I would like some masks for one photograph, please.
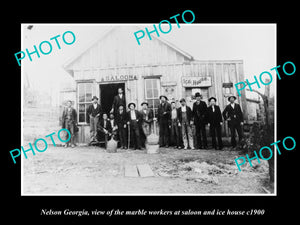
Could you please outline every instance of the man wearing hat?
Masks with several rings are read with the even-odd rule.
[[[102,110],[100,104],[98,104],[98,98],[95,96],[93,96],[92,100],[92,104],[90,105],[89,106],[87,110],[87,117],[88,115],[87,121],[90,125],[90,142],[92,142],[96,140],[97,130],[97,126],[99,119],[100,115],[102,112]]]
[[[192,111],[190,107],[186,105],[186,102],[184,98],[183,97],[180,101],[181,107],[178,108],[178,115],[179,127],[181,127],[182,137],[184,145],[184,149],[185,149],[189,148],[194,149],[194,145],[192,129],[193,119],[193,115]]]
[[[193,114],[196,133],[197,147],[200,149],[204,148],[205,150],[207,147],[207,142],[206,131],[205,126],[207,122],[207,106],[205,102],[201,100],[202,98],[201,94],[198,92],[196,93],[195,94],[196,102],[194,102],[193,107]],[[202,141],[203,139],[203,143]]]
[[[222,121],[222,116],[220,108],[216,104],[217,99],[213,97],[210,97],[208,100],[210,105],[208,108],[208,124],[210,129],[210,133],[212,138],[212,144],[213,148],[217,149],[217,145],[216,138],[217,135],[218,144],[218,148],[220,151],[223,147],[222,139],[221,134],[221,128],[223,120]]]
[[[243,114],[241,108],[239,104],[235,103],[236,97],[234,96],[230,96],[229,95],[228,100],[230,103],[225,108],[222,114],[224,118],[225,122],[227,119],[228,123],[228,127],[230,128],[231,138],[231,144],[233,148],[235,148],[237,144],[235,138],[235,131],[237,131],[239,138],[239,143],[242,139],[243,137],[242,130],[243,120]]]
[[[141,140],[142,136],[141,131],[142,131],[141,127],[142,117],[138,110],[135,109],[136,105],[132,102],[128,104],[129,111],[127,113],[128,122],[126,123],[129,125],[130,133],[130,140],[132,147],[133,145],[134,150],[138,149],[141,150]]]
[[[148,107],[148,102],[143,102],[141,103],[142,109],[140,112],[142,115],[142,127],[145,135],[148,136],[151,134],[151,127],[153,119],[153,110],[149,108]]]
[[[158,115],[159,131],[159,146],[162,147],[169,147],[169,126],[171,109],[171,105],[167,102],[168,98],[166,96],[162,95],[159,98],[161,102],[158,107]]]

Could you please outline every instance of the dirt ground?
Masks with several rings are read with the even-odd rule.
[[[273,193],[273,187],[268,182],[268,165],[266,161],[255,165],[255,169],[248,165],[242,166],[242,172],[239,172],[235,164],[234,159],[240,156],[238,151],[230,151],[227,149],[221,151],[213,150],[179,150],[170,148],[166,149],[160,149],[159,154],[147,154],[146,150],[122,150],[118,149],[117,153],[107,153],[104,149],[92,146],[88,147],[83,147],[67,148],[50,146],[46,151],[41,153],[37,152],[35,156],[31,155],[26,159],[22,158],[23,168],[23,194],[37,194],[42,195],[47,194],[62,195],[89,194],[93,195],[112,194],[266,194],[269,192]],[[149,164],[155,175],[154,177],[124,177],[124,165],[136,165],[138,164]]]

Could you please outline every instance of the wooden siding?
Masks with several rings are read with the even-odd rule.
[[[213,96],[217,98],[217,103],[220,107],[222,111],[228,103],[227,99],[229,95],[233,95],[237,96],[237,101],[241,106],[247,120],[247,106],[244,89],[241,97],[238,96],[234,86],[237,82],[244,81],[243,64],[243,60],[193,60],[191,56],[160,40],[155,38],[152,41],[145,37],[141,45],[138,45],[134,37],[133,33],[140,29],[133,26],[122,26],[113,29],[92,45],[84,52],[64,67],[73,77],[76,82],[88,81],[93,83],[95,92],[94,93],[99,96],[99,83],[124,82],[127,102],[134,101],[139,109],[141,102],[145,100],[144,85],[144,79],[148,77],[159,77],[161,85],[160,94],[167,94],[167,89],[171,87],[174,89],[171,97],[177,100],[182,97],[186,97],[187,93],[191,93],[191,88],[189,90],[182,86],[182,76],[205,77],[211,77],[211,86],[207,88],[209,98]],[[80,142],[87,142],[89,138],[89,128],[85,125],[80,126],[79,138]],[[106,77],[115,77],[136,76],[136,79],[123,79],[116,81],[105,81]],[[228,128],[226,122],[224,128],[224,134],[228,135]],[[232,83],[232,87],[223,87],[223,83]],[[74,102],[77,103],[77,98]]]
[[[74,80],[95,80],[94,84],[100,83],[102,78],[105,76],[118,76],[133,75],[137,77],[137,80],[124,80],[120,82],[127,82],[129,89],[133,92],[137,91],[139,97],[145,95],[135,86],[143,87],[143,79],[150,76],[160,76],[161,82],[162,84],[167,83],[174,83],[176,89],[174,98],[178,99],[178,98],[182,97],[180,93],[184,90],[181,83],[182,76],[198,76],[205,77],[210,76],[212,79],[212,86],[208,88],[209,96],[216,96],[222,109],[227,103],[227,97],[232,94],[238,97],[237,101],[245,108],[245,104],[241,104],[244,97],[244,92],[240,98],[237,94],[233,84],[244,80],[242,68],[242,61],[223,60],[223,61],[208,62],[206,61],[194,61],[188,64],[171,64],[147,66],[148,65],[128,67],[117,67],[104,69],[76,70],[74,72]],[[138,105],[144,98],[137,98],[135,93],[129,93],[133,96],[129,100],[137,100]],[[229,83],[230,81],[233,85],[232,87],[228,88],[223,87],[223,83]],[[165,94],[162,88],[161,92]]]
[[[181,63],[185,61],[189,61],[189,58],[177,51],[175,49],[156,38],[149,40],[146,36],[141,45],[138,45],[133,33],[140,29],[134,26],[122,26],[113,29],[78,57],[74,59],[71,63],[65,66],[65,70],[78,70],[115,67],[143,65],[176,63]]]

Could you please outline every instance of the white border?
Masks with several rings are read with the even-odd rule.
[[[269,193],[263,194],[258,193],[252,194],[253,193],[245,194],[228,193],[216,194],[189,194],[185,193],[171,194],[155,194],[151,193],[145,194],[99,194],[100,193],[92,194],[24,194],[23,189],[23,171],[24,167],[23,162],[23,157],[21,157],[21,196],[277,196],[277,152],[275,151],[274,166],[274,193],[268,194]],[[121,24],[109,23],[101,24],[97,23],[93,24],[89,23],[78,23],[80,24],[72,23],[70,24],[66,23],[62,24],[58,23],[21,23],[21,49],[24,49],[24,38],[23,27],[30,25],[39,25],[70,26],[74,25],[75,26],[81,25],[90,26],[105,26],[109,25],[114,26],[135,26],[133,25],[139,26],[144,25],[148,26],[153,24],[149,23],[145,24],[145,23],[138,24],[134,23],[130,24]],[[258,24],[252,23],[225,23],[227,24],[210,23],[212,24],[206,23],[203,24],[196,23],[192,24],[180,24],[180,26],[189,26],[193,25],[202,26],[225,26],[229,25],[231,26],[235,25],[254,26],[259,26],[264,25],[275,26],[275,53],[274,57],[275,67],[277,64],[277,23],[262,23]],[[23,146],[23,96],[24,87],[23,89],[24,80],[24,64],[21,67],[21,146]],[[275,80],[274,91],[274,142],[278,141],[277,140],[277,91],[277,79],[273,79]]]

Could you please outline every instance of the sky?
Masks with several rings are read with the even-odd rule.
[[[267,71],[276,66],[276,24],[181,24],[179,29],[175,22],[172,26],[172,30],[167,34],[160,34],[160,38],[168,41],[191,55],[198,60],[243,60],[244,64],[244,77],[254,81],[253,75],[259,76],[262,71]],[[51,53],[47,55],[40,54],[40,58],[33,54],[31,63],[26,57],[23,61],[22,68],[23,74],[26,73],[29,78],[32,88],[49,92],[58,92],[60,84],[66,81],[70,81],[71,77],[62,67],[63,64],[83,50],[92,42],[98,39],[105,30],[114,25],[112,24],[34,24],[31,30],[27,29],[28,24],[22,24],[22,46],[20,50],[25,51],[26,47],[30,52],[34,50],[33,45],[39,46],[42,41],[50,41],[53,48]],[[74,43],[70,45],[64,44],[61,38],[62,34],[67,31],[72,31],[75,35],[76,39]],[[58,49],[53,39],[51,42],[50,38],[60,35],[58,39],[62,49]],[[153,24],[137,24],[141,27],[148,27],[153,29]],[[265,90],[261,87],[260,91]],[[274,81],[271,85],[274,87]],[[44,47],[46,51],[48,47]],[[16,66],[18,65],[16,60]]]

